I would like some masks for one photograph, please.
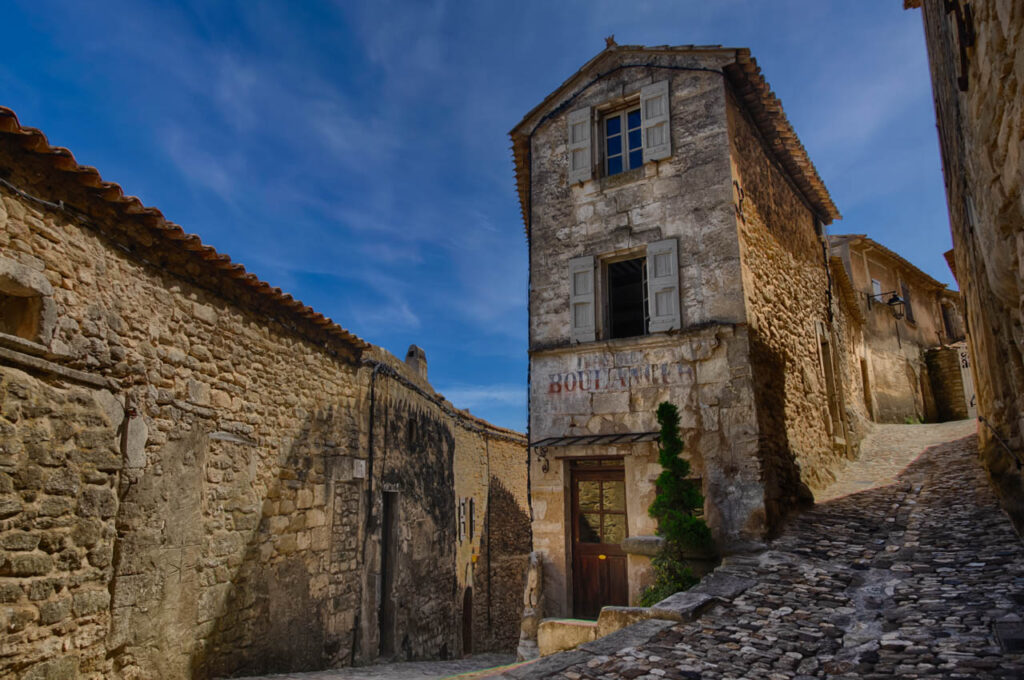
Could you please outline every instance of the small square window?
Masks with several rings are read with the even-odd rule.
[[[641,167],[643,163],[641,117],[640,107],[636,107],[611,113],[604,118],[602,128],[604,142],[605,170],[608,176]]]

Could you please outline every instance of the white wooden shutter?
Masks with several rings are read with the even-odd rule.
[[[591,107],[585,107],[569,113],[567,117],[568,123],[568,181],[572,183],[585,181],[591,179],[592,175],[591,145]]]
[[[666,158],[671,155],[669,104],[669,81],[663,80],[641,88],[641,115],[643,135],[643,158],[644,162]]]
[[[649,332],[659,332],[681,328],[679,307],[680,303],[677,240],[673,238],[649,244],[647,250],[649,325]]]
[[[573,342],[587,342],[596,340],[595,325],[594,264],[594,256],[584,256],[571,259],[569,264],[570,290],[571,338]]]

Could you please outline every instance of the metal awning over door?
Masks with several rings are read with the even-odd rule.
[[[530,444],[530,448],[540,448],[574,446],[615,445],[651,441],[655,441],[660,437],[660,432],[643,432],[641,433],[621,433],[613,434],[549,437]]]

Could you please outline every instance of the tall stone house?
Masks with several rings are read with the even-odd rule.
[[[525,438],[459,411],[429,386],[424,353],[414,346],[403,363],[255,276],[87,167],[0,107],[0,631],[0,678],[199,678],[319,669],[386,658],[433,658],[515,646],[522,599],[522,573],[530,548]]]
[[[963,293],[979,420],[979,444],[981,457],[1006,509],[1020,531],[1024,531],[1024,338],[1021,323],[1021,304],[1024,299],[1024,121],[1021,111],[1024,101],[1024,4],[1007,0],[903,0],[906,8],[920,8],[927,46],[954,249],[954,272]]]
[[[863,412],[870,421],[892,423],[944,421],[974,417],[974,395],[959,294],[922,271],[897,253],[863,234],[844,234],[829,236],[834,285],[844,298],[842,308],[847,319],[845,335],[851,352],[847,358],[852,364],[848,373],[854,378],[852,386],[863,400]]]
[[[843,338],[829,276],[829,254],[824,227],[840,215],[749,50],[712,46],[648,47],[610,44],[537,105],[511,132],[518,190],[529,248],[530,466],[534,545],[544,561],[545,614],[591,616],[603,605],[632,603],[651,579],[649,556],[629,552],[630,538],[652,535],[656,528],[648,513],[657,474],[655,408],[668,400],[680,408],[687,456],[705,495],[704,515],[723,551],[738,550],[764,539],[792,507],[807,503],[855,447],[859,434],[848,416]]]

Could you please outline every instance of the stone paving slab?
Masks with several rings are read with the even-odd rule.
[[[925,425],[884,432],[854,473],[872,479],[868,491],[842,494],[793,518],[763,554],[727,559],[718,572],[755,581],[731,602],[718,604],[693,621],[679,623],[651,636],[646,642],[585,659],[544,676],[569,680],[627,680],[761,678],[774,680],[820,678],[1024,678],[1024,653],[1002,649],[993,631],[1024,619],[1024,545],[1000,510],[977,461],[976,438],[971,436],[933,447],[936,437],[961,435],[969,426],[950,424],[938,434]],[[884,460],[872,474],[871,461]]]

